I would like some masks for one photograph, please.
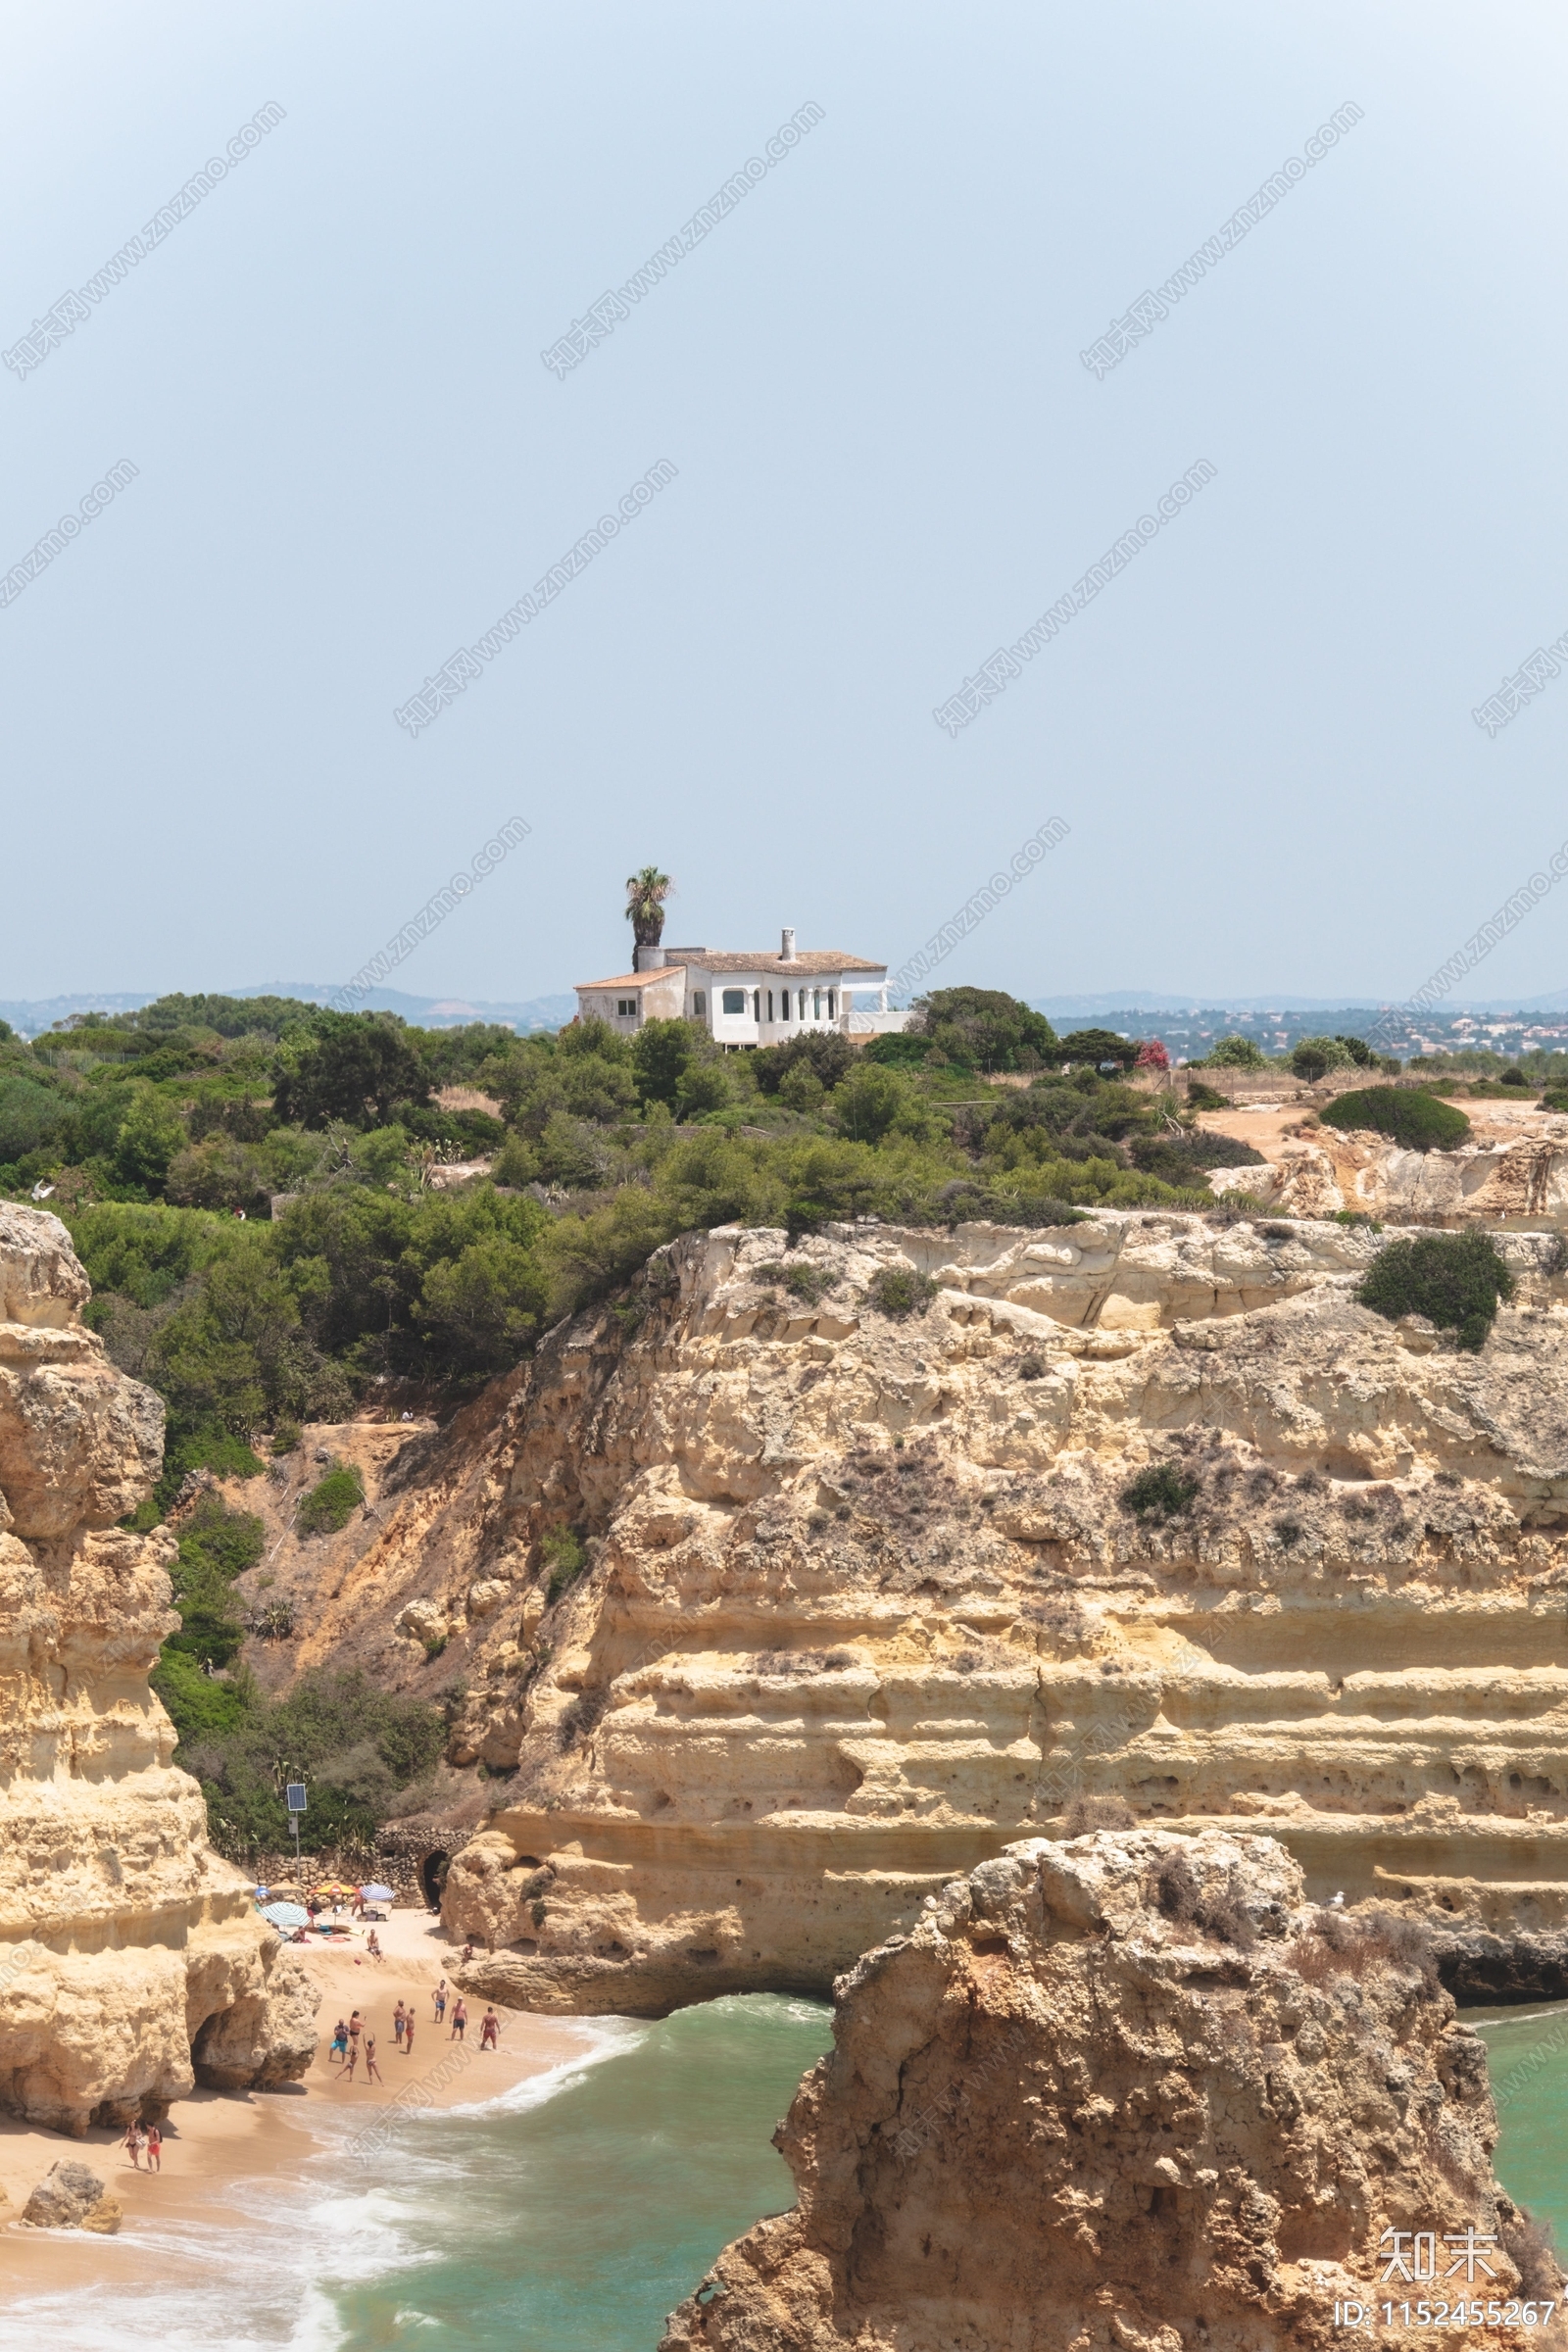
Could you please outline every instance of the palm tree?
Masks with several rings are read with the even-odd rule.
[[[653,865],[646,865],[626,879],[627,898],[626,916],[633,926],[635,946],[639,948],[657,946],[661,941],[664,917],[663,902],[674,886],[671,878]]]

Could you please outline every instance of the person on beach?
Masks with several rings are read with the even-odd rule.
[[[466,2013],[465,2000],[459,1995],[453,2006],[451,2030],[449,2039],[464,2040],[466,2036]]]
[[[145,2143],[141,2126],[138,2119],[132,2119],[126,2131],[123,2143],[129,2155],[134,2169],[140,2170],[140,2159],[142,2150]]]
[[[329,2052],[329,2062],[340,2062],[347,2057],[348,2039],[348,2029],[346,2021],[340,2018],[335,2027]]]
[[[416,2019],[412,2003],[405,2014],[405,2030],[404,2048],[405,2054],[411,2054],[414,2042]]]
[[[357,2035],[350,2042],[346,2063],[340,2074],[340,2081],[353,2082],[361,2048],[360,2040]]]
[[[443,2022],[448,1999],[447,1982],[443,1977],[439,1982],[433,1996],[434,2018],[438,2026]]]
[[[462,1957],[466,1965],[474,1959],[474,1946],[471,1937],[466,1941]]]
[[[481,2021],[480,2049],[496,2049],[498,2045],[499,2020],[492,2006],[487,2008]]]
[[[367,1949],[370,1956],[379,1963],[384,1959],[375,1928],[371,1927],[368,1932]]]
[[[375,2039],[373,2034],[367,2033],[365,2043],[365,2054],[368,2082],[372,2080],[378,2082],[382,2081],[375,2059]]]
[[[407,2022],[404,2005],[401,1999],[396,2004],[393,2021],[395,2042],[398,2048],[402,2048]]]
[[[162,2137],[158,2125],[154,2124],[148,2127],[146,2134],[146,2151],[148,2162],[148,2171],[161,2174],[161,2159]]]

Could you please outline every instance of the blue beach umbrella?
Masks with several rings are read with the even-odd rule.
[[[309,1925],[309,1915],[303,1907],[295,1903],[279,1900],[263,1907],[261,1915],[277,1929],[289,1931]]]

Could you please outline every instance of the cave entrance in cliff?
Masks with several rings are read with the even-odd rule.
[[[449,1855],[444,1850],[437,1850],[426,1855],[420,1862],[418,1868],[419,1884],[428,1907],[433,1911],[439,1911],[450,1861]]]

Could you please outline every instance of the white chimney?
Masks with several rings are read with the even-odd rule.
[[[794,961],[796,956],[796,931],[790,927],[783,927],[781,938],[781,961]]]
[[[663,968],[665,963],[665,951],[660,945],[643,945],[635,949],[633,970],[638,973]]]

